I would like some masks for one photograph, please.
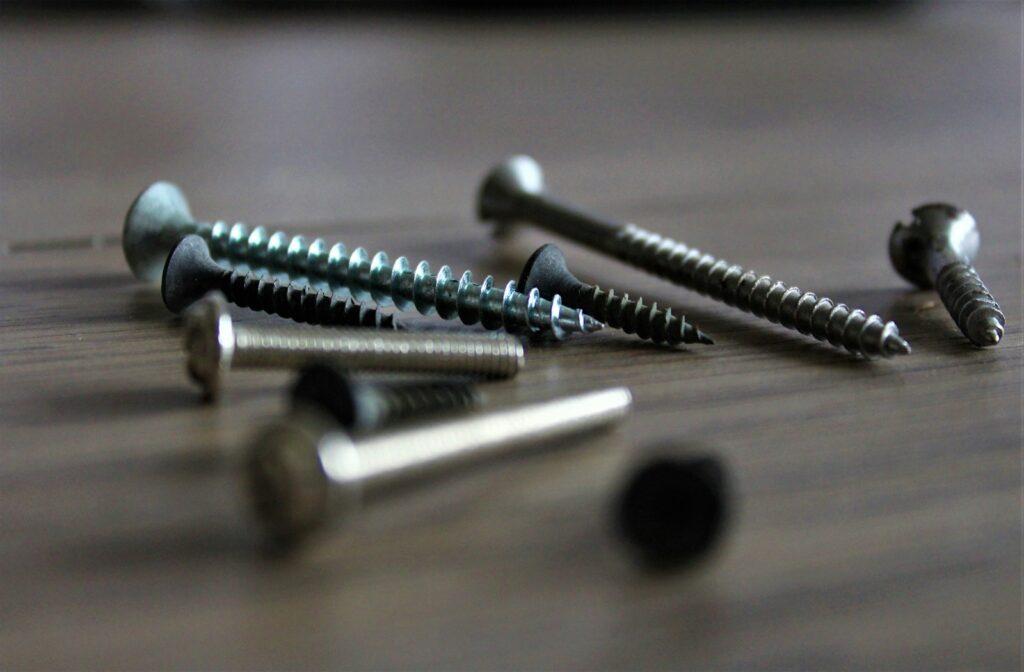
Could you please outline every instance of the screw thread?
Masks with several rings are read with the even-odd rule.
[[[382,426],[390,422],[420,416],[430,416],[439,415],[447,411],[469,408],[479,403],[479,396],[473,386],[464,383],[450,382],[406,383],[379,383],[372,385],[373,405],[379,412],[380,420],[376,426]]]
[[[603,290],[597,286],[590,286],[579,294],[578,306],[586,313],[627,334],[635,334],[641,338],[660,344],[676,345],[682,343],[711,343],[711,339],[687,322],[685,316],[673,314],[671,307],[666,310],[659,309],[656,302],[649,305],[644,304],[642,297],[636,300],[630,299],[628,293],[618,294],[613,290]]]
[[[960,262],[955,262],[945,266],[936,277],[935,285],[941,299],[962,333],[973,343],[980,346],[989,346],[997,344],[1001,339],[1005,331],[1005,317],[999,305],[989,291],[973,266]]]
[[[208,236],[213,253],[261,267],[326,282],[333,288],[345,287],[358,299],[372,298],[378,305],[393,304],[402,311],[413,307],[423,315],[436,314],[447,321],[457,317],[466,325],[479,324],[490,330],[503,329],[512,333],[528,331],[550,333],[560,340],[573,333],[586,333],[599,330],[602,325],[582,312],[562,305],[560,297],[555,296],[550,301],[540,297],[539,292],[519,293],[513,281],[501,289],[489,275],[480,283],[475,283],[469,270],[456,279],[449,266],[444,266],[434,275],[426,261],[421,261],[413,268],[406,257],[399,257],[392,265],[384,251],[370,257],[365,248],[357,248],[350,254],[340,241],[329,248],[323,239],[316,239],[308,244],[303,236],[290,237],[281,231],[268,236],[263,226],[250,230],[240,222],[229,227],[225,222],[216,222],[208,229],[202,227],[199,234]]]
[[[618,236],[617,254],[624,260],[651,273],[772,322],[868,358],[883,357],[909,353],[909,344],[899,336],[898,327],[892,322],[885,323],[880,317],[816,295],[757,274],[674,240],[630,224],[622,228]]]
[[[452,334],[436,335],[417,332],[354,330],[343,333],[295,327],[261,328],[257,329],[235,326],[235,340],[231,365],[243,368],[298,368],[315,363],[328,363],[344,369],[398,371],[467,375],[501,378],[513,377],[526,362],[523,344],[511,337],[496,338],[467,334]]]
[[[351,298],[343,300],[333,296],[331,292],[304,285],[286,283],[276,278],[228,270],[224,270],[218,287],[231,303],[254,310],[278,315],[303,323],[336,326],[348,326],[373,327],[380,329],[397,329],[398,325],[393,316],[377,309],[362,305]]]

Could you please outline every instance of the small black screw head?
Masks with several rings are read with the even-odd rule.
[[[566,299],[570,299],[578,294],[584,285],[569,269],[563,253],[555,244],[545,244],[536,250],[527,261],[521,273],[517,286],[524,292],[534,288],[538,288],[542,297],[549,297],[559,295]],[[569,305],[577,305],[573,302]]]
[[[706,455],[681,455],[674,450],[658,451],[656,457],[635,467],[624,483],[617,502],[617,522],[622,536],[644,565],[652,569],[665,570],[688,565],[703,557],[715,546],[727,524],[728,514],[728,488],[726,471],[719,459]]]
[[[953,205],[942,203],[930,203],[912,210],[913,218],[909,224],[897,223],[890,236],[889,247],[890,257],[894,267],[905,279],[922,288],[932,288],[935,274],[940,269],[931,267],[933,253],[949,262],[960,260],[971,264],[978,251],[980,240],[976,222],[970,213]]]
[[[213,260],[206,242],[199,235],[189,235],[182,239],[167,258],[162,277],[162,297],[167,308],[175,313],[179,313],[216,287],[225,270]]]
[[[124,255],[134,275],[143,280],[154,281],[159,278],[160,270],[167,254],[173,245],[194,222],[186,197],[178,187],[168,182],[156,182],[144,190],[133,202],[125,218],[122,236],[122,244]]]
[[[302,369],[292,388],[291,395],[292,401],[310,405],[321,410],[332,417],[340,426],[350,430],[356,426],[358,417],[357,391],[350,377],[333,367],[325,364],[315,364]]]
[[[539,164],[529,156],[519,155],[507,159],[493,168],[487,175],[478,193],[477,204],[478,217],[485,221],[515,220],[520,214],[517,205],[517,198],[524,194],[539,194],[544,192],[544,181],[543,172]]]

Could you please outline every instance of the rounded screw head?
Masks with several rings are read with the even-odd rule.
[[[141,192],[132,204],[126,216],[122,236],[123,252],[132,272],[137,278],[149,281],[157,281],[165,258],[171,247],[178,239],[185,228],[193,222],[189,205],[182,191],[174,184],[167,182],[156,182]]]
[[[517,155],[507,159],[493,168],[487,175],[478,193],[477,204],[478,217],[483,220],[498,220],[513,219],[519,215],[516,205],[516,198],[523,194],[541,194],[544,190],[544,181],[543,172],[539,164],[529,156]]]
[[[185,319],[184,346],[187,357],[187,371],[190,377],[202,387],[205,399],[209,401],[214,399],[219,395],[223,373],[230,368],[230,364],[234,349],[234,328],[226,299],[218,292],[212,292],[188,308]]]
[[[215,288],[217,280],[224,274],[224,269],[213,260],[206,242],[198,235],[188,235],[179,242],[167,258],[163,271],[161,287],[162,297],[167,308],[175,313],[179,313]]]
[[[645,565],[651,569],[666,570],[688,565],[704,556],[715,546],[727,524],[728,514],[728,487],[726,470],[718,459],[709,455],[686,455],[670,449],[657,451],[655,457],[636,466],[627,478],[620,492],[616,514],[621,535]]]
[[[922,288],[933,287],[933,279],[929,270],[929,252],[948,254],[969,263],[976,257],[980,241],[977,224],[970,213],[953,205],[942,203],[930,203],[912,210],[912,220],[908,223],[897,223],[892,231],[889,242],[889,254],[894,267],[905,279]]]
[[[558,246],[551,244],[545,244],[536,250],[527,261],[521,273],[517,286],[521,291],[526,292],[535,288],[539,290],[542,297],[551,297],[557,295],[564,297],[572,297],[578,293],[583,283],[569,270],[564,255]]]
[[[246,466],[246,473],[252,505],[258,520],[272,542],[283,548],[295,547],[329,520],[356,507],[358,503],[358,489],[345,487],[344,475],[347,467],[359,468],[357,464],[347,464],[359,458],[354,445],[344,433],[333,430],[332,420],[305,408],[262,430],[251,447]]]

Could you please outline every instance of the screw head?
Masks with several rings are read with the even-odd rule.
[[[280,548],[289,549],[295,547],[332,518],[356,508],[360,498],[355,472],[358,468],[358,452],[350,439],[334,427],[328,418],[305,409],[271,425],[261,431],[251,447],[246,464],[248,487],[255,514],[271,541]],[[353,476],[353,482],[344,481],[345,476]]]
[[[931,288],[933,273],[940,269],[929,269],[931,252],[942,254],[970,263],[977,254],[980,240],[976,222],[970,213],[951,204],[931,203],[920,206],[912,211],[912,220],[907,224],[897,223],[892,231],[889,242],[889,255],[895,270],[907,280],[922,288]]]
[[[528,260],[522,270],[517,286],[522,293],[537,288],[542,297],[550,299],[556,295],[562,296],[563,300],[568,296],[570,302],[578,295],[583,283],[569,270],[563,253],[556,244],[545,244],[536,250]],[[575,303],[567,303],[571,307],[577,307]]]
[[[194,221],[186,197],[177,186],[168,182],[156,182],[140,193],[132,204],[126,216],[122,236],[123,252],[132,272],[137,278],[148,281],[156,281],[160,276],[160,270],[168,252]]]
[[[302,369],[291,390],[291,399],[293,403],[308,404],[328,414],[341,426],[350,430],[356,426],[359,414],[356,400],[357,392],[356,385],[349,376],[332,366],[324,364],[314,364]]]
[[[518,155],[509,158],[491,169],[485,178],[477,197],[477,215],[482,220],[515,220],[519,215],[518,198],[523,195],[544,193],[544,180],[542,168],[533,158],[525,155]]]
[[[686,455],[670,447],[656,451],[655,457],[638,465],[626,479],[617,503],[617,520],[621,534],[643,564],[652,569],[667,570],[691,564],[708,553],[716,544],[726,526],[728,517],[728,487],[726,470],[720,460],[713,456],[700,454]]]
[[[184,349],[187,356],[186,368],[190,377],[202,387],[205,400],[212,401],[219,396],[223,373],[230,369],[231,360],[234,353],[235,338],[233,324],[226,299],[220,292],[211,292],[190,307],[185,316]]]
[[[161,290],[163,300],[167,308],[175,313],[179,313],[197,301],[214,288],[224,269],[213,260],[206,241],[197,235],[188,235],[179,241],[166,260],[162,276]]]

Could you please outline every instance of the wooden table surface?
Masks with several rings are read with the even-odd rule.
[[[1019,3],[948,3],[930,8],[818,17],[764,15],[494,22],[356,18],[4,18],[0,25],[0,531],[0,667],[7,669],[1021,669],[1021,11]],[[122,217],[135,194],[154,179],[173,179],[187,191],[197,217],[272,225],[509,279],[546,235],[526,230],[499,245],[473,218],[474,191],[490,164],[521,151],[542,161],[552,190],[750,267],[897,321],[915,352],[898,360],[868,363],[562,242],[579,275],[677,307],[718,340],[716,345],[672,352],[609,331],[556,346],[532,347],[520,378],[485,389],[494,406],[625,383],[635,392],[635,411],[625,425],[570,448],[474,471],[374,508],[286,563],[260,556],[230,464],[264,421],[285,409],[286,373],[234,375],[221,406],[203,407],[183,374],[179,328],[153,290],[132,279],[119,248]],[[714,559],[684,574],[655,578],[633,568],[610,533],[607,512],[624,464],[659,439],[702,445],[724,457],[733,478],[735,515],[727,539]],[[932,293],[913,291],[891,270],[885,247],[892,224],[922,202],[941,199],[966,207],[977,217],[984,238],[977,265],[1007,313],[1007,337],[997,349],[970,348]],[[245,322],[275,321],[237,309]]]

